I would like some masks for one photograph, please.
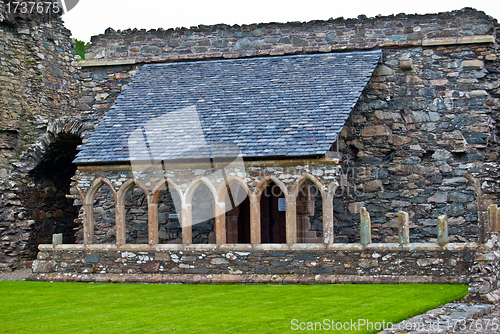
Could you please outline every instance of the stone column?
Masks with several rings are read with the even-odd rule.
[[[183,204],[182,207],[182,242],[184,245],[188,245],[192,243],[192,211],[191,204]]]
[[[238,237],[239,233],[238,229],[239,207],[239,205],[231,210],[229,210],[226,214],[226,230],[225,230],[227,238],[226,242],[230,244],[237,244],[238,242]]]
[[[59,234],[53,234],[52,237],[52,244],[54,245],[58,245],[63,244],[63,234],[61,233]]]
[[[323,228],[324,244],[334,244],[334,234],[333,211],[333,195],[331,198],[329,194],[324,194],[325,199],[323,201]]]
[[[220,202],[215,204],[215,210],[216,218],[215,223],[216,243],[219,244],[224,244],[227,242],[226,237],[226,221],[225,208],[225,204],[224,202]]]
[[[158,244],[158,205],[156,204],[148,204],[148,233],[149,243],[150,245],[154,245]]]
[[[488,209],[488,226],[489,232],[497,232],[499,231],[498,216],[498,208],[496,204],[495,204],[488,206],[487,211]]]
[[[84,231],[84,244],[92,244],[94,241],[94,222],[93,209],[93,205],[91,204],[84,204],[84,225],[83,223]]]
[[[447,215],[442,215],[438,217],[438,233],[437,237],[439,245],[443,245],[449,242],[448,233],[448,219]]]
[[[254,244],[260,244],[261,242],[261,232],[260,209],[260,202],[257,201],[256,196],[252,194],[250,200],[251,200],[250,207],[250,213],[251,243]]]
[[[116,244],[118,245],[122,245],[126,243],[126,223],[125,221],[126,217],[125,210],[126,212],[125,205],[120,203],[116,205]]]
[[[360,238],[361,244],[370,244],[371,242],[371,221],[370,216],[365,207],[360,208]]]
[[[409,242],[409,216],[407,212],[399,211],[398,214],[398,235],[399,243],[402,244],[408,244]]]
[[[295,244],[297,240],[297,232],[296,209],[296,202],[294,201],[287,201],[286,204],[286,243],[289,244]]]

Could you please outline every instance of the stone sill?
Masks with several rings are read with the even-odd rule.
[[[365,245],[359,244],[294,244],[292,245],[284,244],[195,244],[197,245],[168,244],[149,245],[145,244],[127,244],[118,246],[114,244],[93,244],[89,245],[77,244],[64,244],[60,245],[42,244],[38,247],[40,251],[56,251],[60,252],[85,251],[105,252],[114,251],[143,252],[186,251],[238,251],[242,252],[263,251],[381,251],[379,252],[389,251],[474,251],[478,248],[478,244],[474,242],[468,243],[450,243],[442,246],[434,243],[413,243],[407,244],[389,243],[369,244]]]
[[[297,47],[293,48],[251,51],[238,51],[207,53],[193,54],[185,54],[181,55],[177,54],[166,56],[137,57],[129,58],[101,59],[95,59],[83,60],[78,63],[80,67],[113,66],[130,65],[152,63],[159,63],[183,61],[196,60],[203,60],[229,58],[228,59],[261,56],[277,56],[297,54],[317,53],[340,52],[360,50],[366,50],[375,48],[394,47],[436,46],[441,46],[465,44],[476,44],[495,43],[495,37],[492,35],[476,35],[474,36],[468,36],[426,39],[411,41],[387,41],[348,46],[344,45],[338,45],[319,47]]]
[[[218,274],[209,275],[191,274],[83,274],[41,273],[32,275],[26,280],[33,281],[74,282],[118,283],[159,283],[163,284],[174,283],[205,284],[276,284],[467,284],[467,277],[461,276],[456,277],[418,276],[400,276],[396,275],[392,276],[385,275],[375,276],[341,275],[240,275]]]

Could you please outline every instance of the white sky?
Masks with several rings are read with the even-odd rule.
[[[456,0],[415,0],[411,1],[391,0],[373,0],[369,1],[353,0],[304,0],[300,1],[292,0],[252,0],[248,1],[226,0],[186,0],[182,1],[162,0],[80,0],[77,6],[63,17],[67,27],[72,31],[73,37],[89,42],[91,36],[103,33],[106,28],[111,27],[116,30],[123,30],[129,28],[148,29],[186,27],[223,23],[232,25],[237,24],[321,20],[340,17],[349,18],[354,18],[362,14],[371,17],[378,15],[388,15],[401,13],[412,14],[416,13],[421,14],[449,11],[469,7],[478,9],[495,18],[500,19],[500,2],[496,0],[478,0],[474,1]]]

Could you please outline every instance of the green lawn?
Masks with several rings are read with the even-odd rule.
[[[367,318],[370,322],[397,322],[467,295],[467,286],[455,285],[317,285],[313,286],[259,285],[157,285],[135,284],[104,284],[17,282],[0,281],[0,333],[164,333],[168,332],[191,333],[296,333],[302,321],[302,328],[307,328],[307,322],[343,322]],[[352,331],[332,331],[338,333],[374,333],[378,331],[367,331],[366,327]]]

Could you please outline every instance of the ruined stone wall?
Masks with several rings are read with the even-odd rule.
[[[81,87],[77,70],[78,66],[70,31],[65,28],[60,17],[52,17],[50,22],[38,17],[21,18],[5,13],[3,1],[0,1],[0,199],[0,270],[20,265],[22,259],[28,257],[27,244],[33,230],[33,209],[26,203],[35,200],[30,194],[38,192],[42,185],[34,181],[28,173],[35,168],[50,145],[57,137],[60,132],[80,134],[77,106]],[[59,192],[55,190],[54,197]]]
[[[107,33],[92,37],[92,44],[86,59],[131,59],[146,60],[175,59],[173,60],[248,56],[261,55],[275,55],[302,52],[323,52],[367,49],[387,47],[398,47],[408,45],[421,45],[423,41],[439,38],[459,37],[470,38],[475,36],[492,35],[495,22],[483,13],[470,9],[447,13],[420,15],[411,15],[399,14],[395,16],[368,18],[361,16],[356,19],[332,19],[325,21],[256,24],[239,26],[220,25],[162,30],[128,30],[115,32],[111,29]]]
[[[413,241],[434,241],[436,216],[445,213],[450,215],[451,241],[477,240],[478,222],[487,204],[497,202],[498,152],[499,63],[495,41],[497,22],[483,13],[468,9],[432,15],[405,15],[347,20],[341,19],[300,23],[199,27],[188,29],[113,32],[94,37],[86,61],[76,64],[70,35],[57,17],[49,25],[24,22],[20,26],[4,20],[0,24],[0,105],[1,117],[0,140],[1,159],[0,169],[2,201],[0,205],[0,266],[12,267],[17,259],[25,255],[33,219],[20,193],[29,194],[35,188],[27,173],[35,167],[60,131],[87,138],[112,105],[122,89],[143,63],[343,51],[381,48],[385,51],[382,62],[353,112],[341,137],[342,169],[348,178],[340,186],[342,201],[334,201],[335,232],[339,240],[357,242],[358,211],[361,204],[367,207],[373,218],[374,242],[392,242],[395,235],[395,211],[402,209],[410,213]],[[413,63],[413,70],[401,70],[400,58],[410,58]],[[471,175],[474,185],[465,177]],[[74,187],[72,194],[79,198]],[[46,188],[32,192],[42,193]],[[478,188],[484,194],[478,197]]]
[[[410,213],[412,241],[435,242],[437,217],[443,213],[449,216],[451,241],[460,242],[478,240],[487,205],[498,202],[498,117],[500,85],[498,48],[495,43],[497,22],[483,13],[469,9],[447,13],[424,15],[402,15],[352,20],[342,19],[301,23],[198,27],[188,29],[112,32],[93,37],[87,60],[83,62],[82,74],[86,88],[81,103],[90,115],[104,115],[127,82],[143,63],[274,55],[382,48],[384,53],[380,64],[341,134],[340,147],[343,157],[341,164],[346,181],[342,183],[334,207],[336,234],[347,242],[358,242],[359,209],[363,204],[372,215],[374,242],[392,242],[396,241],[397,211],[404,210]],[[412,69],[401,69],[401,59],[411,59]]]
[[[450,231],[454,236],[451,241],[477,240],[479,215],[486,210],[487,205],[497,201],[500,188],[495,176],[498,170],[497,157],[498,139],[495,132],[495,120],[499,105],[496,96],[500,83],[498,74],[496,50],[494,45],[474,45],[423,47],[385,50],[383,64],[378,67],[342,132],[340,147],[346,158],[341,164],[349,182],[348,190],[345,194],[345,205],[341,210],[347,222],[357,215],[356,207],[365,206],[372,215],[380,241],[394,242],[395,238],[389,228],[397,226],[397,217],[387,211],[402,210],[409,212],[412,225],[412,241],[430,241],[436,230],[436,218],[445,213],[450,219]],[[465,178],[468,173],[481,185],[482,196],[478,196],[473,184]],[[413,63],[413,70],[401,70],[401,59],[410,58]]]
[[[320,245],[303,250],[300,246],[274,245],[194,245],[167,249],[157,246],[138,248],[124,246],[119,248],[110,244],[99,249],[94,246],[75,246],[70,250],[62,246],[43,245],[34,266],[33,280],[70,281],[177,283],[253,283],[320,284],[363,283],[421,283],[464,284],[468,282],[469,268],[474,262],[474,246],[465,244],[454,247],[444,248],[434,245],[410,245],[405,249],[394,244],[365,247],[360,245]]]

